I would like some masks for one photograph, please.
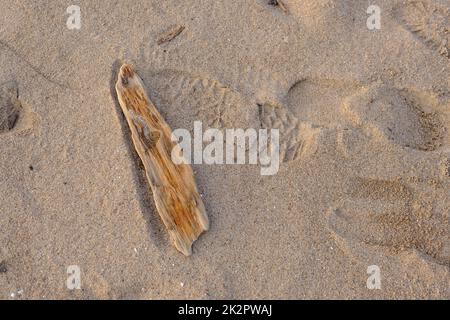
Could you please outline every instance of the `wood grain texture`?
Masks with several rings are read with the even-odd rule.
[[[208,218],[201,198],[198,192],[191,167],[187,164],[175,164],[171,158],[172,150],[179,147],[171,139],[172,131],[148,97],[142,81],[131,65],[124,64],[120,70],[116,87],[119,102],[130,128],[133,142],[139,156],[144,164],[146,175],[152,190],[157,210],[170,235],[171,239],[178,250],[187,256],[192,254],[192,244],[200,235],[209,228]]]
[[[175,26],[175,27],[171,29],[168,33],[161,37],[157,42],[158,45],[160,45],[164,43],[172,41],[173,39],[182,33],[185,28],[184,26]]]

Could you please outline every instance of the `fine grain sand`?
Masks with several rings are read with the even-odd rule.
[[[283,0],[286,11],[263,0],[230,0],[76,1],[81,10],[81,30],[67,28],[67,1],[0,1],[0,299],[132,299],[350,298],[450,298],[450,0]],[[142,165],[130,141],[130,133],[119,106],[114,86],[122,62],[133,62],[148,89],[150,98],[171,127],[192,129],[194,120],[215,128],[279,128],[282,160],[278,174],[264,177],[256,165],[193,165],[194,173],[211,225],[193,246],[193,256],[185,257],[174,248],[156,210]],[[367,7],[374,2],[381,8],[381,30],[367,29]],[[381,290],[369,290],[366,286],[368,266],[377,265],[381,273]],[[81,290],[67,290],[67,267],[77,265],[81,272]]]

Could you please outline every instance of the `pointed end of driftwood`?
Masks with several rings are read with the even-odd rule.
[[[134,66],[131,64],[126,63],[121,66],[121,67],[119,71],[117,80],[116,85],[116,90],[124,91],[127,87],[128,88],[136,86],[139,82],[137,74],[136,74]]]
[[[190,256],[192,253],[192,246],[195,241],[199,238],[202,233],[209,230],[209,220],[207,216],[206,211],[204,207],[203,202],[197,200],[197,207],[193,210],[195,213],[193,217],[194,219],[188,223],[179,226],[175,229],[170,231],[170,236],[177,250],[184,254],[186,256]]]
[[[129,81],[130,78],[134,77],[135,73],[135,71],[134,67],[130,64],[125,63],[125,64],[122,65],[120,69],[118,78],[119,78],[120,83],[125,86],[128,85]]]

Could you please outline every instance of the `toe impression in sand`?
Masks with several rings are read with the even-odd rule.
[[[142,81],[131,65],[124,64],[120,70],[116,87],[119,102],[131,131],[131,136],[136,150],[145,167],[147,179],[151,187],[158,212],[176,248],[185,255],[190,255],[192,251],[192,244],[204,231],[208,230],[209,223],[202,200],[198,192],[191,167],[187,164],[175,164],[171,157],[172,151],[176,144],[171,138],[172,132],[169,126],[149,99]]]

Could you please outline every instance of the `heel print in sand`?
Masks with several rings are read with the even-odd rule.
[[[380,84],[376,84],[361,90],[356,94],[347,98],[342,107],[343,111],[355,127],[359,128],[372,138],[380,142],[423,151],[438,151],[448,149],[449,145],[450,103],[440,103],[436,97],[426,92],[421,92],[410,89],[399,90]]]
[[[342,111],[340,106],[346,97],[355,93],[360,87],[356,84],[339,81],[324,79],[305,79],[297,82],[292,85],[282,103],[266,103],[260,105],[260,119],[262,128],[275,128],[280,130],[280,158],[284,161],[296,160],[314,154],[318,149],[323,141],[320,138],[325,134],[336,134],[339,130],[352,127],[351,122]]]

